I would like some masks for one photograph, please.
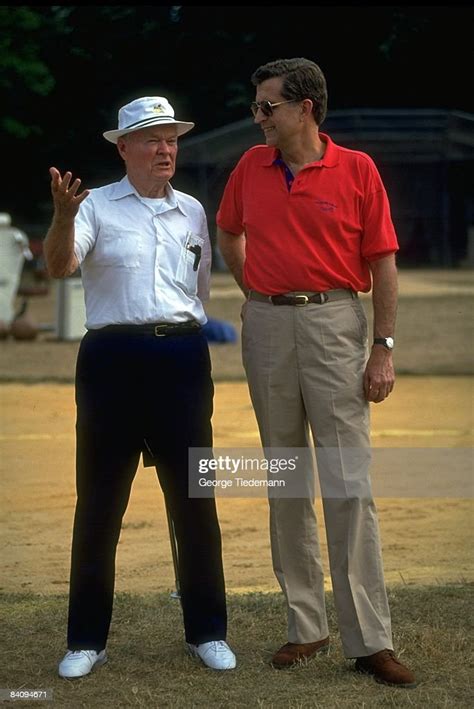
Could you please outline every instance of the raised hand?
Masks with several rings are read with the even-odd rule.
[[[66,172],[63,177],[55,167],[51,167],[49,171],[52,179],[51,184],[51,190],[53,198],[55,212],[55,216],[60,220],[73,220],[77,213],[81,203],[89,194],[89,190],[85,190],[78,194],[78,190],[82,181],[77,177],[71,184],[72,172]]]

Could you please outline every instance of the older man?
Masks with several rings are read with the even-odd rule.
[[[393,652],[390,617],[384,582],[376,511],[370,488],[369,401],[381,402],[391,393],[394,382],[392,355],[397,295],[397,278],[394,254],[398,248],[385,189],[373,161],[365,154],[340,147],[318,130],[326,115],[327,93],[324,75],[315,63],[303,58],[273,61],[259,68],[252,77],[257,97],[251,108],[256,122],[265,135],[266,145],[253,147],[242,157],[228,181],[217,218],[222,253],[247,298],[243,313],[243,358],[264,447],[309,447],[309,426],[316,445],[334,597],[345,655],[356,660],[356,670],[372,674],[381,682],[407,687],[415,685],[414,674],[397,660]],[[273,666],[284,669],[329,648],[329,636],[324,601],[324,580],[312,499],[270,499],[270,522],[273,565],[288,604],[288,642],[273,656]],[[374,343],[367,357],[367,322],[356,291],[369,291],[373,280]]]
[[[221,670],[235,667],[235,657],[226,642],[226,608],[220,533],[214,500],[188,498],[188,447],[212,447],[211,421],[213,394],[208,347],[200,327],[207,321],[201,301],[208,297],[211,251],[203,206],[193,197],[173,189],[169,181],[175,172],[179,136],[192,129],[195,124],[176,120],[172,106],[165,97],[140,97],[119,110],[118,129],[105,132],[104,137],[116,145],[126,167],[126,175],[120,182],[80,193],[80,180],[51,168],[54,217],[44,245],[49,272],[55,278],[67,277],[80,266],[86,296],[87,332],[81,343],[76,370],[77,433],[77,502],[73,532],[67,653],[59,665],[59,675],[68,678],[83,676],[106,661],[106,645],[112,613],[116,548],[140,454],[155,467],[174,523],[178,548],[180,591],[188,650],[211,668]]]

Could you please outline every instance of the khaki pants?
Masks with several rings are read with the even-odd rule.
[[[243,360],[263,446],[280,447],[310,447],[309,428],[315,443],[319,478],[322,494],[331,575],[340,632],[346,658],[369,655],[385,648],[392,649],[390,616],[384,582],[376,509],[370,489],[369,466],[370,461],[369,408],[363,393],[363,376],[367,355],[367,324],[364,311],[357,297],[348,292],[347,299],[303,306],[281,306],[250,300],[244,306],[242,338]],[[328,635],[324,596],[324,580],[313,499],[269,499],[271,545],[274,570],[286,598],[288,609],[288,641],[295,643],[315,642]]]

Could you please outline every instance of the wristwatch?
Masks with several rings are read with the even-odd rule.
[[[374,344],[377,344],[382,345],[387,349],[391,351],[393,350],[394,346],[394,339],[391,337],[385,337],[383,338],[374,338]]]

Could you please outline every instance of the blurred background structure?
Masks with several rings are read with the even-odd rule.
[[[103,139],[102,132],[115,126],[118,107],[141,95],[166,95],[180,117],[197,122],[191,136],[182,140],[174,186],[194,192],[205,203],[211,227],[223,183],[242,150],[263,140],[247,109],[255,94],[249,78],[255,67],[277,57],[305,56],[319,63],[328,80],[329,112],[324,128],[342,145],[370,152],[377,161],[389,191],[401,244],[400,263],[411,266],[457,267],[473,261],[468,232],[474,222],[472,185],[474,181],[474,108],[472,86],[472,52],[473,8],[468,6],[208,6],[0,6],[0,86],[2,109],[0,120],[0,147],[9,167],[2,191],[0,210],[11,213],[13,224],[26,232],[38,252],[51,216],[48,166],[53,164],[80,177],[87,188],[122,177],[122,164],[113,147]]]
[[[0,212],[10,213],[14,227],[27,234],[34,258],[24,265],[14,312],[21,313],[28,297],[28,318],[35,320],[40,336],[36,346],[46,348],[34,359],[10,340],[3,356],[2,378],[50,376],[70,380],[76,344],[63,342],[61,362],[53,354],[57,340],[77,340],[83,333],[82,287],[76,277],[52,289],[42,260],[42,242],[52,217],[49,166],[71,171],[89,188],[120,179],[124,168],[115,148],[101,137],[103,132],[116,126],[118,107],[141,95],[166,95],[180,118],[197,122],[192,133],[181,140],[174,186],[195,195],[205,206],[213,239],[216,210],[228,175],[244,150],[264,141],[248,110],[255,93],[249,77],[259,65],[280,57],[305,56],[317,62],[326,74],[329,94],[329,114],[321,129],[343,146],[368,152],[376,161],[388,190],[400,243],[399,266],[421,270],[402,279],[399,336],[412,346],[400,348],[399,371],[426,371],[425,346],[443,331],[444,343],[430,359],[430,372],[472,372],[472,333],[467,322],[473,296],[469,268],[474,266],[474,107],[472,59],[473,8],[464,6],[196,6],[0,6],[0,150],[8,167],[0,201]],[[237,329],[241,296],[228,273],[214,274],[209,317],[228,321]],[[214,351],[214,372],[220,378],[243,376],[238,348],[226,345]],[[225,270],[221,257],[214,252],[214,271]],[[32,372],[39,359],[43,365]]]
[[[474,115],[458,111],[423,109],[372,109],[346,109],[331,111],[322,128],[338,144],[367,153],[373,157],[381,173],[390,197],[392,213],[400,244],[399,265],[450,267],[464,265],[474,266],[472,251],[474,247]],[[251,121],[245,119],[182,141],[179,160],[180,177],[186,176],[186,188],[206,205],[210,223],[216,229],[212,221],[216,213],[221,195],[230,172],[244,150],[255,144],[256,130]]]

